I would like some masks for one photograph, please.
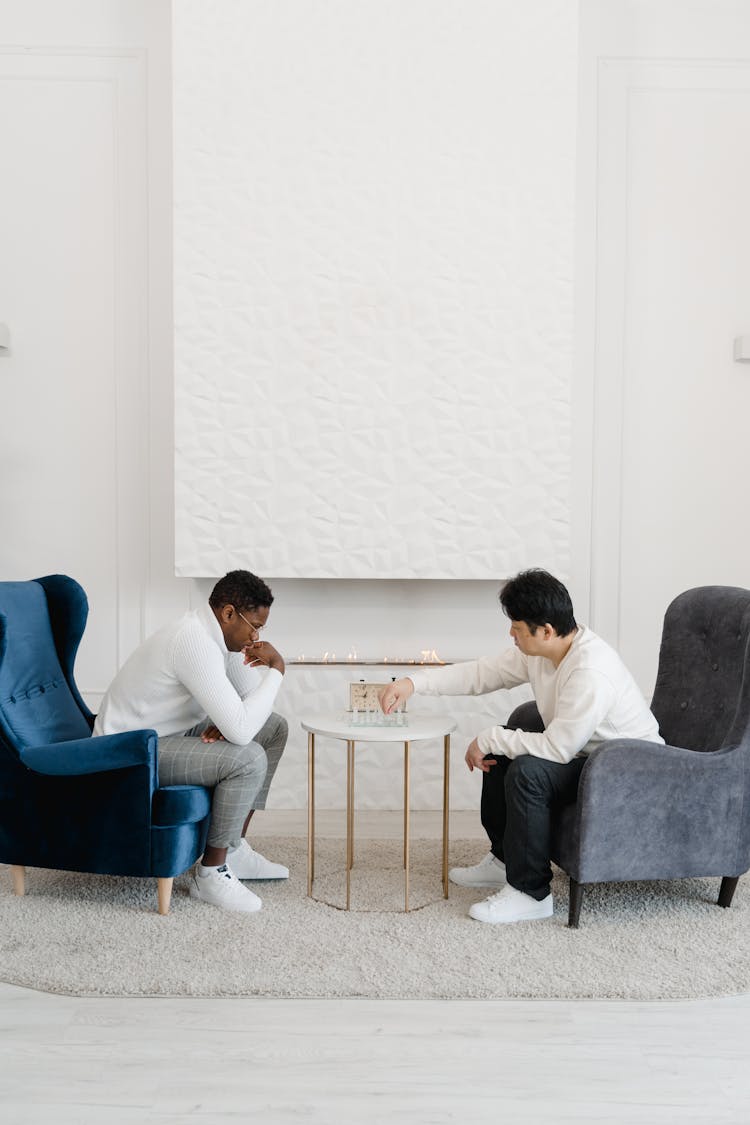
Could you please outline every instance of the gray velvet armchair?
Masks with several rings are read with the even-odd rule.
[[[666,745],[623,739],[611,740],[591,753],[582,773],[576,802],[557,810],[554,818],[552,859],[570,876],[569,926],[577,928],[585,886],[596,883],[712,876],[721,877],[718,905],[729,908],[739,877],[750,869],[750,591],[736,587],[706,586],[686,591],[673,601],[665,614],[656,685],[651,705]],[[543,730],[543,724],[534,703],[518,706],[506,724],[514,729]]]

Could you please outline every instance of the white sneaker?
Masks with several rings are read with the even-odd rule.
[[[553,899],[551,894],[540,901],[520,891],[508,884],[500,891],[490,896],[482,902],[472,905],[469,910],[469,916],[482,922],[493,924],[507,923],[548,918],[553,915]]]
[[[503,862],[489,852],[478,864],[468,867],[450,869],[449,880],[455,884],[472,887],[491,886],[503,887],[506,883],[506,870]]]
[[[197,870],[193,875],[190,888],[190,896],[201,901],[218,906],[228,911],[250,913],[259,911],[262,906],[262,900],[250,890],[244,887],[225,864],[215,869],[208,869],[208,874],[199,874]]]
[[[289,877],[289,872],[288,868],[280,864],[269,861],[259,853],[253,850],[247,840],[243,839],[238,848],[227,852],[227,863],[236,877],[241,880],[266,880],[285,879]]]

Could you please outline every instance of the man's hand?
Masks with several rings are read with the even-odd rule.
[[[283,674],[285,673],[285,662],[280,654],[269,642],[257,641],[243,648],[244,664],[254,667],[264,667],[275,668]]]
[[[384,713],[388,714],[401,707],[414,692],[414,685],[410,678],[405,677],[385,686],[378,696],[381,708]]]
[[[470,744],[466,751],[465,758],[469,771],[473,771],[475,767],[483,772],[488,772],[490,768],[498,764],[494,758],[485,758],[485,752],[480,749],[476,738]]]
[[[205,730],[201,736],[201,740],[205,743],[213,743],[220,740],[224,740],[224,736],[216,725],[211,725]]]

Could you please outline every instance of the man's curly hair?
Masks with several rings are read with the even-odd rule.
[[[235,570],[228,573],[216,583],[209,597],[209,605],[217,611],[230,603],[237,611],[250,610],[260,607],[270,607],[274,600],[270,587],[260,578],[246,570]]]

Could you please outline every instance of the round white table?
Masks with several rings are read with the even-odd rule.
[[[405,912],[409,911],[409,832],[410,790],[409,765],[410,743],[439,738],[443,738],[443,794],[442,877],[444,897],[448,899],[448,842],[450,734],[456,729],[456,722],[451,717],[407,712],[402,716],[406,721],[403,725],[352,723],[352,712],[340,711],[333,713],[308,714],[302,717],[301,725],[308,733],[308,896],[312,896],[314,876],[315,814],[315,736],[345,741],[347,746],[347,775],[346,798],[347,821],[346,870],[346,908],[350,910],[350,883],[353,860],[354,820],[354,772],[356,743],[402,743],[404,747],[404,836]]]

